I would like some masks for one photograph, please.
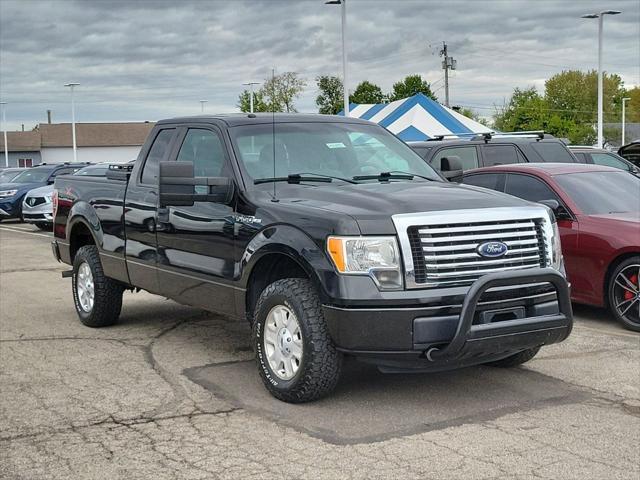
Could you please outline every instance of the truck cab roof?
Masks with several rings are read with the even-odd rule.
[[[220,114],[179,117],[161,120],[156,123],[161,124],[217,123],[222,122],[228,127],[232,127],[241,125],[283,123],[349,123],[370,124],[373,123],[365,120],[337,115],[308,114],[296,113],[231,113],[229,114]]]

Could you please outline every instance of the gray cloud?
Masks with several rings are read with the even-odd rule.
[[[78,80],[77,111],[81,121],[141,120],[199,113],[199,99],[208,99],[207,111],[234,111],[242,81],[265,79],[272,69],[297,71],[307,79],[308,87],[297,106],[303,111],[315,111],[315,77],[320,74],[341,74],[340,7],[324,5],[323,0],[201,1],[0,0],[0,98],[10,103],[7,110],[11,127],[25,122],[29,127],[44,119],[47,107],[54,111],[54,121],[69,121],[69,94],[61,85]],[[470,106],[488,116],[494,103],[501,103],[515,86],[542,85],[546,77],[567,68],[589,69],[597,67],[597,21],[579,19],[581,13],[616,8],[625,13],[605,20],[605,69],[620,74],[627,85],[640,85],[640,4],[637,0],[527,1],[450,1],[348,0],[350,87],[367,78],[386,89],[407,74],[420,73],[430,81],[439,96],[444,96],[438,43],[447,39],[451,53],[459,62],[450,82],[452,102]]]

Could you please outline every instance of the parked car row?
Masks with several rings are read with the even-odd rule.
[[[72,163],[68,163],[50,165],[44,164],[38,166],[26,168],[8,168],[0,171],[0,220],[20,218],[25,222],[33,224],[41,230],[50,230],[53,222],[53,206],[52,199],[54,178],[59,175],[76,174],[84,175],[105,176],[108,164]]]

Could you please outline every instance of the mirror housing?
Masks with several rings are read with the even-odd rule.
[[[221,203],[226,204],[230,203],[234,194],[234,185],[232,179],[225,177],[195,177],[193,162],[179,161],[164,161],[159,164],[159,187],[160,207],[175,206],[193,206],[196,201]],[[204,186],[206,193],[196,193],[196,186]]]
[[[441,173],[447,180],[459,183],[462,181],[463,174],[463,170],[461,161],[459,156],[450,155],[450,156],[441,158]]]
[[[557,200],[553,199],[547,200],[542,200],[537,203],[539,203],[546,206],[552,210],[557,220],[562,220],[573,219],[569,213],[564,206],[560,204]]]

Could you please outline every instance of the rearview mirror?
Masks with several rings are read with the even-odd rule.
[[[445,157],[441,158],[441,173],[447,180],[459,183],[462,181],[463,171],[462,164],[459,156],[452,155]]]
[[[226,177],[195,177],[193,162],[179,161],[160,162],[159,187],[160,207],[173,206],[193,206],[196,201],[228,204],[233,197],[234,185],[231,179]],[[204,186],[207,193],[196,193],[195,186]]]

